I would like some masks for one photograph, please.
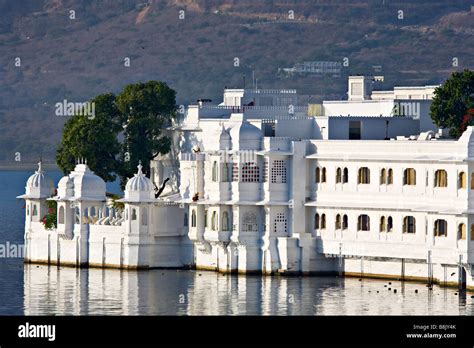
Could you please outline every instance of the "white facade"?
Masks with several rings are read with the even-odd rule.
[[[192,264],[192,255],[191,246],[183,228],[184,211],[179,204],[161,199],[154,199],[152,182],[141,173],[141,166],[133,178],[128,181],[124,198],[114,203],[111,199],[106,197],[105,182],[91,171],[85,163],[76,164],[74,171],[60,180],[56,195],[53,187],[45,194],[35,195],[31,193],[35,188],[31,186],[37,181],[35,178],[41,173],[40,187],[48,180],[40,168],[27,182],[26,194],[18,197],[25,199],[27,207],[25,229],[25,262],[54,264],[81,267],[142,268],[161,267],[184,267]],[[47,214],[46,200],[53,200],[57,202],[57,227],[48,231],[40,220]],[[122,203],[123,207],[116,204]]]
[[[474,166],[474,127],[469,127],[459,140],[444,140],[434,133],[434,128],[419,134],[421,119],[412,117],[363,117],[359,138],[354,138],[354,126],[343,123],[360,122],[362,115],[310,117],[298,105],[268,106],[245,105],[246,90],[226,90],[225,101],[235,106],[190,106],[184,119],[170,131],[177,151],[152,163],[152,177],[158,185],[169,176],[168,193],[165,199],[154,199],[151,181],[143,175],[140,165],[137,174],[127,184],[122,211],[105,213],[107,202],[102,184],[84,164],[79,164],[73,173],[60,181],[57,194],[58,208],[65,206],[65,224],[59,223],[56,231],[47,231],[27,215],[25,235],[28,261],[122,267],[182,267],[189,265],[202,269],[230,272],[276,274],[340,274],[433,281],[448,285],[464,284],[474,289],[471,267],[474,262]],[[45,199],[45,194],[32,197],[27,186],[26,202]],[[68,223],[74,216],[72,201],[82,218]],[[95,187],[93,195],[84,182]],[[75,187],[82,187],[83,194],[79,196]],[[293,97],[293,92],[283,91],[282,98],[289,94]],[[386,101],[375,102],[381,108]]]
[[[412,279],[432,278],[448,284],[457,283],[460,275],[469,286],[473,285],[470,268],[474,255],[469,251],[474,239],[474,220],[471,216],[471,180],[473,173],[471,158],[474,147],[473,128],[469,128],[459,140],[441,140],[422,134],[415,140],[370,141],[334,140],[295,140],[288,138],[262,138],[257,143],[257,132],[247,127],[244,133],[234,131],[235,126],[241,129],[244,121],[236,126],[222,121],[223,132],[238,135],[259,146],[248,146],[232,137],[232,147],[225,151],[218,151],[221,147],[203,142],[199,154],[184,156],[181,162],[181,192],[189,192],[189,196],[183,195],[183,202],[189,205],[189,236],[195,244],[196,264],[198,268],[226,271],[276,273],[305,273],[342,272],[347,274]]]

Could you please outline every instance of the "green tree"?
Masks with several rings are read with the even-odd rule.
[[[121,118],[118,112],[114,95],[110,93],[97,96],[91,102],[95,103],[95,117],[83,116],[72,116],[66,123],[64,127],[62,140],[57,151],[56,161],[58,165],[65,174],[73,170],[76,164],[76,160],[82,158],[87,159],[88,166],[99,176],[106,181],[114,181],[119,168],[119,163],[117,159],[120,153],[121,147],[117,137],[122,128],[121,123]]]
[[[165,83],[157,81],[150,81],[146,83],[139,83],[128,85],[124,89],[117,97],[117,106],[121,115],[124,126],[124,138],[122,146],[120,172],[122,188],[124,186],[127,178],[131,177],[135,172],[140,160],[146,173],[150,174],[150,161],[159,154],[167,154],[170,150],[171,144],[171,140],[162,130],[170,125],[172,120],[176,113],[176,92]]]
[[[474,120],[471,120],[472,116],[472,110],[474,107],[474,72],[470,70],[465,70],[462,72],[454,72],[448,80],[442,86],[435,88],[435,95],[430,109],[433,122],[439,127],[450,128],[450,135],[454,137],[459,137],[468,125],[472,124]]]

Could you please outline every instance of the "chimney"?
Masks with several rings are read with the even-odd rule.
[[[373,78],[370,76],[357,75],[359,76],[349,76],[348,81],[348,100],[360,101],[363,100],[370,100],[372,92],[372,82]]]

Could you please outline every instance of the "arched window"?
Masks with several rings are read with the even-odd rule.
[[[320,217],[318,213],[316,213],[314,217],[314,229],[317,230],[320,228]]]
[[[59,209],[58,218],[58,224],[64,224],[64,208],[62,205]]]
[[[405,216],[403,220],[403,233],[416,233],[416,219],[412,216]]]
[[[274,232],[281,233],[287,233],[287,220],[285,214],[281,213],[277,213],[274,222]]]
[[[470,183],[471,189],[473,189],[474,191],[474,173],[472,173],[471,176],[471,185]]]
[[[341,168],[338,167],[336,170],[336,183],[341,183],[342,181],[342,172]]]
[[[343,183],[348,183],[348,169],[346,168],[344,168],[343,173]]]
[[[393,219],[390,215],[387,219],[387,232],[392,232],[393,230]]]
[[[342,229],[346,231],[349,226],[349,220],[347,216],[347,215],[344,214],[342,217]]]
[[[434,186],[437,187],[447,187],[448,183],[447,182],[447,172],[444,170],[436,170],[435,175],[435,179]]]
[[[229,221],[228,214],[225,210],[222,214],[222,230],[224,231],[228,231],[230,230],[230,226]]]
[[[474,241],[474,224],[471,224],[471,238],[470,236],[471,241]]]
[[[387,175],[386,170],[385,168],[382,168],[380,174],[380,184],[382,185],[386,184],[387,179]]]
[[[404,174],[403,183],[405,185],[416,185],[416,173],[415,169],[411,168],[408,168],[404,170]]]
[[[136,210],[134,207],[132,210],[131,218],[132,222],[133,220],[137,220]]]
[[[211,229],[214,231],[218,230],[218,225],[217,212],[215,211],[212,212],[211,223]]]
[[[316,167],[315,172],[315,181],[316,183],[320,183],[321,181],[321,169],[318,167]]]
[[[467,186],[467,180],[465,172],[460,172],[458,176],[458,188],[463,189],[465,189]]]
[[[204,227],[207,228],[208,226],[208,211],[206,208],[204,215]]]
[[[358,216],[358,230],[361,231],[370,231],[370,219],[368,215],[364,214]]]
[[[386,230],[386,220],[385,216],[381,216],[380,219],[380,223],[379,228],[380,232],[385,232]]]
[[[184,227],[188,227],[188,213],[185,212],[184,215],[184,219],[183,223]]]
[[[33,209],[32,216],[37,216],[38,214],[38,209],[36,204],[33,204]]]
[[[242,231],[247,232],[256,232],[258,231],[257,220],[255,213],[251,212],[246,212],[243,217],[242,222]]]
[[[358,184],[369,184],[370,182],[370,171],[368,167],[360,167],[358,173]]]
[[[343,215],[342,224],[342,229],[345,230],[348,228],[348,217],[347,215]]]
[[[458,239],[461,240],[465,240],[466,238],[466,225],[463,223],[462,223],[458,225]]]
[[[89,216],[93,217],[96,216],[96,209],[94,206],[90,208]]]
[[[212,181],[217,182],[218,180],[218,165],[217,161],[214,161],[212,167]]]
[[[244,182],[259,182],[260,180],[260,176],[259,167],[253,162],[247,162],[242,165],[241,177],[241,181]]]
[[[224,182],[231,182],[232,180],[232,175],[231,177],[232,170],[231,163],[222,163],[222,170],[221,181]]]
[[[321,182],[324,183],[326,182],[326,169],[324,166],[321,171]]]
[[[390,167],[387,172],[387,185],[392,185],[393,183],[393,171]]]
[[[196,212],[193,208],[191,215],[191,227],[196,227]]]
[[[146,208],[142,208],[141,221],[141,225],[146,226],[148,225],[148,209]]]
[[[29,207],[30,209],[30,205],[28,205],[30,204],[26,205],[26,215],[29,216],[30,211]]]
[[[335,224],[335,228],[336,230],[341,229],[342,225],[341,227],[341,215],[339,214],[336,215]]]
[[[440,236],[448,237],[447,236],[447,221],[442,219],[438,219],[435,221],[434,228],[434,235],[439,237]]]
[[[320,228],[322,229],[326,229],[326,216],[325,214],[321,214]]]

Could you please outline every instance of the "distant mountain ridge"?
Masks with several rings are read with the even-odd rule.
[[[117,92],[128,83],[155,79],[165,81],[178,92],[178,104],[188,104],[202,97],[219,101],[224,86],[242,87],[244,74],[248,84],[254,71],[260,87],[277,88],[296,88],[300,94],[308,96],[305,100],[342,99],[345,95],[347,74],[384,74],[386,89],[396,85],[440,84],[452,71],[474,67],[474,14],[471,10],[471,1],[411,0],[396,1],[384,0],[339,1],[321,0],[280,1],[256,0],[209,1],[189,0],[151,1],[113,0],[24,0],[20,1],[0,0],[0,130],[0,163],[12,163],[18,151],[24,161],[36,161],[40,156],[52,162],[65,118],[54,114],[54,104],[66,100],[76,102],[85,101],[100,93]],[[280,76],[277,70],[305,61],[341,61],[348,58],[349,66],[343,69],[340,77]],[[124,58],[130,58],[130,67],[124,67]],[[21,67],[15,66],[16,58],[21,58]],[[382,66],[381,72],[375,72],[374,66]],[[71,11],[75,11],[75,19],[71,19]],[[459,66],[452,66],[455,58]],[[240,63],[235,67],[235,57]]]

